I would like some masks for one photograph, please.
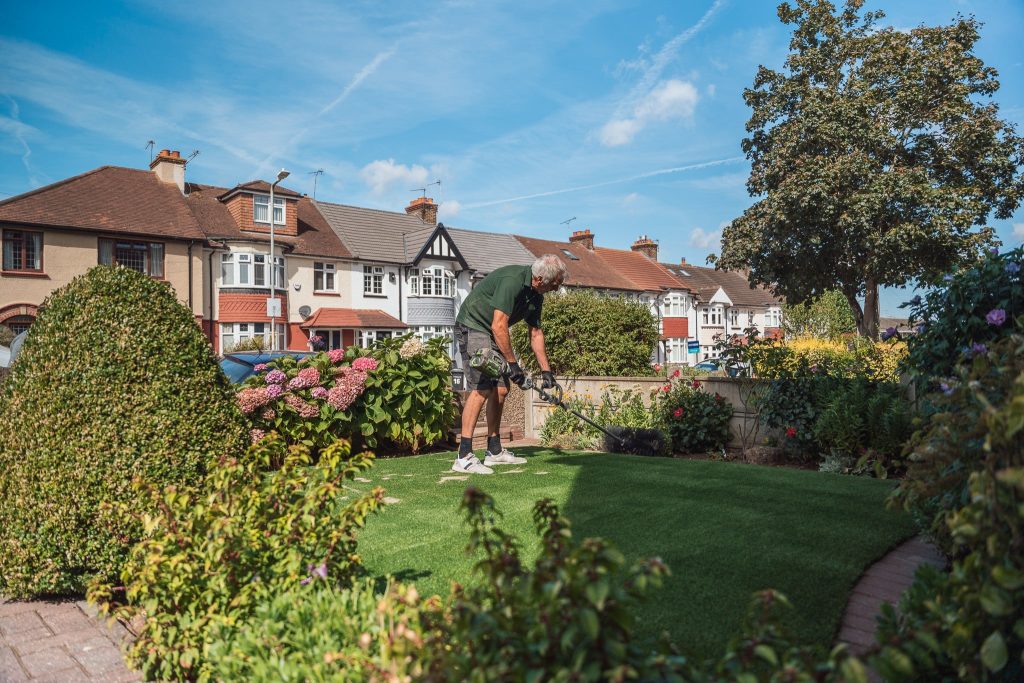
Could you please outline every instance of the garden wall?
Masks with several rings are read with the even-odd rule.
[[[631,389],[640,393],[646,405],[650,405],[650,396],[667,382],[665,377],[621,377],[587,376],[558,379],[567,396],[572,394],[583,397],[598,406],[606,387],[614,385],[623,390]],[[740,447],[743,433],[752,431],[756,422],[756,414],[747,411],[745,398],[756,388],[756,383],[724,377],[710,377],[701,379],[701,390],[711,394],[719,393],[734,407],[734,414],[730,424],[731,437],[729,447]],[[530,408],[525,414],[526,421],[525,430],[527,437],[539,439],[541,428],[551,411],[557,409],[542,400],[536,392],[530,392],[531,397]],[[748,445],[762,443],[768,432],[762,429],[758,434],[749,434]]]

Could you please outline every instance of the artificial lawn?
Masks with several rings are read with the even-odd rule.
[[[659,555],[671,568],[673,574],[638,614],[637,635],[651,644],[664,629],[687,654],[699,657],[718,656],[745,616],[753,591],[771,587],[782,591],[796,607],[783,622],[799,642],[831,645],[851,590],[863,569],[915,531],[909,515],[886,510],[883,502],[894,484],[888,481],[745,464],[554,451],[527,447],[516,452],[529,458],[527,465],[498,467],[494,475],[442,481],[451,476],[452,453],[381,460],[353,487],[362,492],[380,484],[395,501],[371,519],[359,537],[360,554],[370,572],[415,582],[421,593],[447,595],[451,581],[472,582],[472,559],[464,554],[468,531],[458,510],[462,490],[471,483],[492,495],[503,515],[502,528],[519,536],[525,560],[531,563],[537,554],[537,539],[530,514],[535,501],[546,496],[556,501],[572,523],[575,537],[601,536],[613,542],[630,560]]]

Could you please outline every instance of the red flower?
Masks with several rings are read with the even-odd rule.
[[[697,389],[701,386],[700,382],[696,380],[693,380],[692,384],[692,388]]]
[[[677,419],[681,418],[683,414],[683,408],[681,407],[676,407],[678,408],[674,411],[673,416]]]
[[[793,438],[797,435],[797,431],[796,428],[792,427],[788,427],[785,432],[787,438]]]
[[[672,373],[671,377],[674,378],[676,378],[680,376],[680,374],[681,374],[679,369],[677,369]]]
[[[720,395],[720,394],[716,392],[715,395],[715,399],[720,402],[723,401],[724,401],[724,397]]]
[[[661,388],[665,392],[669,392],[671,389],[671,385],[665,385]]]

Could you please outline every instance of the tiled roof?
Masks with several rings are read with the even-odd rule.
[[[326,202],[317,202],[316,207],[353,256],[360,259],[404,264],[410,262],[422,245],[406,246],[406,234],[419,232],[429,225],[418,217],[402,213],[356,207]]]
[[[270,190],[271,184],[263,180],[256,180],[241,184],[229,189],[224,189],[222,193],[218,198],[223,200],[238,192],[243,192],[265,193],[269,194]],[[300,193],[279,185],[274,190],[276,196],[297,198],[301,196]]]
[[[567,266],[566,285],[573,286],[630,291],[643,291],[644,288],[635,284],[630,280],[610,269],[609,265],[595,252],[578,243],[558,242],[520,236],[515,236],[532,255],[539,256],[548,253],[558,255]],[[565,249],[577,258],[571,258],[565,254]]]
[[[616,272],[630,280],[640,288],[646,291],[681,290],[689,288],[670,272],[640,252],[629,250],[622,250],[594,247],[597,254],[613,268]]]
[[[260,242],[269,242],[269,233],[246,231],[240,230],[224,204],[219,198],[226,195],[224,188],[188,183],[186,199],[189,206],[207,237],[214,239],[241,239]],[[297,237],[276,235],[274,240],[291,248],[293,254],[339,258],[351,258],[351,254],[317,210],[312,200],[307,197],[299,197],[296,203],[298,211],[298,233]]]
[[[708,301],[721,287],[735,306],[752,306],[756,307],[781,305],[783,301],[763,286],[751,287],[747,277],[742,273],[734,271],[725,271],[686,263],[678,264],[661,263],[664,267],[690,287],[702,301]]]
[[[531,265],[536,258],[512,235],[445,227],[470,269],[485,274],[505,265]]]
[[[153,172],[113,166],[104,166],[88,172],[0,202],[0,220],[37,226],[63,227],[84,230],[185,239],[205,239],[204,234],[177,186],[160,180]]]
[[[381,310],[367,310],[344,308],[322,308],[316,310],[311,317],[301,324],[301,328],[365,328],[404,329],[408,327],[406,324]]]

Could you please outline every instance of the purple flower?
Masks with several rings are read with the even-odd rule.
[[[322,563],[313,569],[311,566],[311,571],[312,575],[317,576],[323,579],[327,579],[328,573],[326,563]]]
[[[970,350],[972,354],[977,355],[985,355],[988,351],[987,346],[983,343],[973,343]]]
[[[271,384],[266,387],[266,396],[270,399],[275,399],[281,396],[284,390],[282,386],[278,384]]]
[[[951,395],[953,392],[953,388],[949,385],[944,382],[939,385],[940,390],[942,391],[944,395]]]
[[[283,371],[276,369],[267,373],[265,379],[268,384],[282,384],[287,380],[287,376]]]
[[[314,398],[321,399],[325,399],[329,396],[329,392],[325,387],[319,386],[315,387],[311,390],[311,394]]]
[[[887,341],[897,335],[897,331],[895,327],[887,327],[880,335],[881,341]]]
[[[988,251],[989,254],[994,257],[994,256],[998,256],[999,252],[999,251],[998,247],[991,247]]]
[[[1006,322],[1006,310],[997,308],[990,311],[986,316],[986,320],[990,325],[1001,326]]]
[[[264,363],[259,363],[261,364],[256,364],[254,367],[254,372],[259,373],[266,371],[268,367],[268,365]]]
[[[1016,274],[1020,271],[1021,267],[1019,263],[1013,262],[1008,262],[1005,266],[1005,272],[1012,275]]]

